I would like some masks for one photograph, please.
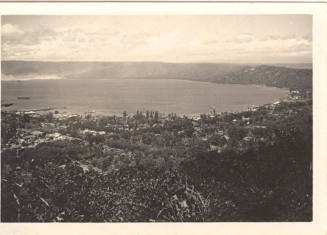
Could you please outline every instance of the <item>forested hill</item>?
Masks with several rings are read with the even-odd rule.
[[[199,81],[206,81],[220,83],[253,84],[299,89],[312,89],[312,69],[299,69],[280,66],[262,65],[247,65],[215,63],[172,63],[150,62],[49,62],[27,61],[2,61],[2,78],[7,79],[22,80],[26,78],[39,78],[53,76],[71,79],[124,78],[158,78],[181,79]]]
[[[308,89],[312,89],[312,69],[296,69],[283,67],[279,67],[264,65],[253,67],[247,67],[241,70],[230,73],[222,77],[223,78],[215,81],[220,82],[230,83],[249,84],[263,84],[269,86],[271,86],[304,90]]]

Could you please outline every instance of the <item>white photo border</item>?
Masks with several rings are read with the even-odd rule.
[[[269,223],[265,222],[247,223],[249,222],[233,223],[218,222],[214,223],[59,223],[0,223],[0,234],[15,235],[37,235],[44,234],[49,235],[56,234],[83,235],[104,234],[108,235],[133,234],[144,234],[148,235],[157,234],[191,235],[206,234],[238,234],[243,235],[248,234],[273,235],[327,235],[327,195],[326,191],[327,181],[326,161],[327,153],[327,69],[327,3],[252,3],[186,2],[153,2],[149,3],[141,2],[56,2],[49,3],[41,2],[28,3],[15,2],[0,2],[0,15],[158,15],[235,15],[240,14],[244,15],[301,14],[308,14],[313,16],[313,143],[313,222],[275,222]]]

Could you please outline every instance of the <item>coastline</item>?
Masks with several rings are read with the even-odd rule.
[[[23,115],[12,113],[2,113],[2,140],[3,190],[9,197],[1,200],[7,204],[14,217],[7,215],[2,221],[17,221],[15,202],[15,196],[22,202],[19,207],[25,208],[17,220],[29,222],[35,221],[100,222],[180,222],[285,221],[291,213],[293,221],[312,221],[312,104],[309,98],[261,106],[256,110],[244,112],[202,115],[199,119],[170,115],[162,117],[154,112],[120,116],[86,115],[65,115],[49,112],[41,115],[31,114]],[[273,203],[278,210],[269,211],[268,217],[262,217],[256,211],[258,201],[264,208]],[[168,213],[171,209],[175,213],[182,211],[187,217],[177,218]],[[86,199],[77,205],[67,198],[76,197]],[[36,195],[25,194],[26,190],[33,192],[42,192],[41,199]],[[43,214],[42,218],[29,216],[34,213]],[[37,210],[46,204],[46,212]],[[294,202],[293,191],[300,197]],[[65,204],[61,204],[57,198],[64,198]],[[191,205],[198,205],[191,214]],[[112,205],[112,200],[121,202]],[[284,203],[292,205],[285,208]],[[69,212],[76,209],[74,215]],[[280,187],[287,189],[285,193]],[[49,183],[44,185],[44,180]]]

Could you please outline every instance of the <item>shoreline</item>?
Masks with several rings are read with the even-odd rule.
[[[157,110],[146,110],[148,109],[141,110],[137,110],[145,114],[147,111],[152,112],[158,112],[160,118],[168,117],[169,114],[173,114],[180,118],[185,117],[189,119],[196,119],[201,117],[201,115],[207,115],[210,117],[219,116],[225,114],[238,114],[246,112],[254,112],[258,109],[262,107],[275,106],[281,103],[288,103],[296,101],[299,102],[307,99],[293,100],[288,97],[286,98],[282,98],[269,103],[258,105],[251,105],[246,108],[247,109],[235,111],[226,111],[216,112],[218,111],[213,112],[213,109],[210,109],[206,112],[200,113],[184,114],[180,114],[172,112],[169,113],[165,112],[161,112]],[[22,110],[3,110],[1,107],[1,112],[12,113],[32,114],[36,114],[45,115],[49,113],[52,113],[59,116],[64,115],[68,117],[75,116],[86,117],[84,116],[90,115],[93,117],[113,117],[115,116],[121,118],[123,117],[123,113],[118,114],[106,112],[97,111],[93,110],[80,112],[70,111],[68,107],[59,108],[57,107],[49,107],[45,108],[34,109]],[[133,112],[127,112],[127,117],[132,117],[136,115],[137,111]]]
[[[294,203],[293,207],[281,210],[281,215],[292,213],[297,216],[301,214],[304,204],[310,213],[312,189],[312,99],[302,99],[265,105],[253,112],[216,114],[212,117],[205,115],[198,119],[182,118],[173,115],[162,117],[156,113],[138,113],[130,117],[125,116],[101,118],[101,115],[93,116],[73,116],[41,112],[45,114],[23,116],[7,114],[2,114],[2,128],[5,132],[1,148],[4,167],[3,182],[7,195],[13,192],[22,203],[22,208],[29,208],[24,215],[27,221],[38,221],[38,217],[27,217],[45,203],[49,205],[46,209],[57,213],[41,212],[46,221],[60,220],[69,222],[77,220],[85,213],[85,207],[79,207],[74,204],[64,205],[58,204],[56,200],[64,195],[73,199],[77,194],[100,202],[112,198],[121,198],[122,202],[109,207],[107,221],[116,221],[117,217],[112,217],[112,210],[123,210],[130,200],[139,199],[142,204],[131,213],[129,208],[121,215],[124,221],[167,221],[166,217],[150,216],[142,205],[153,208],[152,204],[143,204],[150,201],[148,197],[138,195],[148,195],[149,190],[160,206],[153,209],[153,214],[158,216],[166,207],[166,200],[181,204],[185,209],[194,203],[194,197],[190,197],[190,193],[206,198],[208,205],[216,205],[213,213],[198,212],[206,221],[226,220],[230,221],[245,220],[249,217],[241,213],[244,209],[251,214],[256,204],[271,205],[266,199],[272,197],[280,205]],[[98,208],[91,205],[87,209],[96,215],[91,217],[101,221],[105,220],[98,213],[104,211],[101,202]],[[289,179],[294,179],[294,173],[297,180],[286,193],[287,197],[283,199],[285,192],[275,188],[277,183],[283,182],[282,187],[289,189]],[[58,217],[58,211],[77,209],[77,217]],[[222,207],[220,205],[236,205],[240,202],[247,202],[250,197],[252,204],[246,203],[240,213],[236,206]],[[44,192],[42,199],[30,197],[26,190],[33,193],[39,191]],[[291,191],[301,195],[301,201],[291,201],[294,197]],[[9,205],[15,205],[15,196],[4,200]],[[217,216],[216,210],[226,212],[226,217]],[[221,194],[228,195],[221,199],[222,203],[215,203]],[[307,212],[307,217],[299,217],[301,221],[312,218]],[[140,217],[139,210],[143,210],[147,217]],[[216,192],[217,186],[223,185],[222,191]],[[48,182],[54,189],[44,186],[44,182]],[[76,191],[67,189],[67,180],[69,188],[76,187]],[[271,220],[281,219],[272,214]],[[96,184],[90,188],[90,183],[96,180]],[[83,221],[90,221],[89,217],[83,217]],[[31,198],[35,204],[27,204]],[[236,212],[237,218],[229,215]],[[7,210],[14,211],[15,206]],[[160,182],[166,182],[162,187]],[[190,221],[196,217],[189,217]],[[304,191],[303,184],[307,185]]]

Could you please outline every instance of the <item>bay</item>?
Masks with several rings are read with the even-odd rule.
[[[202,113],[207,113],[213,108],[218,112],[231,112],[242,111],[253,105],[261,105],[274,102],[280,99],[287,97],[288,89],[281,89],[273,87],[269,87],[253,85],[223,84],[172,79],[136,79],[61,79],[14,81],[1,81],[1,103],[14,103],[14,105],[2,109],[9,110],[25,110],[54,107],[62,111],[66,111],[70,113],[78,113],[82,114],[86,112],[93,111],[99,114],[114,115],[112,114],[121,115],[125,110],[128,113],[134,113],[138,110],[150,110],[157,111],[168,114],[172,112],[182,115],[196,115]],[[29,97],[29,99],[17,99],[17,97]]]

